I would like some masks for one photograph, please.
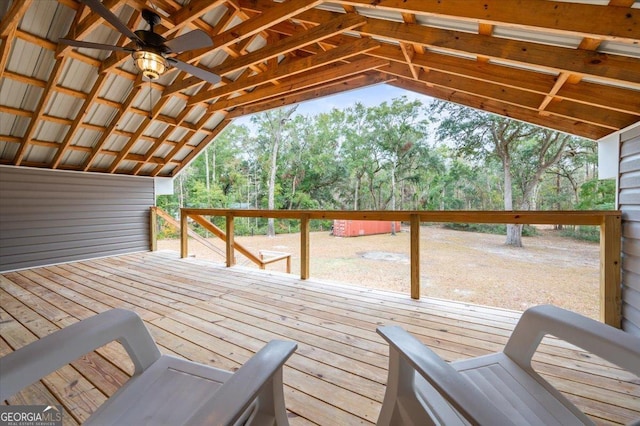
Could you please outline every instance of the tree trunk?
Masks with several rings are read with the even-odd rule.
[[[504,180],[504,202],[505,210],[509,211],[513,210],[513,197],[512,182],[510,158],[503,158]],[[522,225],[507,224],[507,232],[505,244],[511,246],[518,247],[522,247]]]
[[[297,105],[292,108],[280,113],[276,112],[271,118],[271,124],[273,143],[270,161],[268,196],[268,209],[272,210],[275,209],[275,184],[277,172],[277,158],[280,144],[282,140],[282,135],[285,124],[290,118],[297,108]],[[267,237],[274,237],[275,233],[274,218],[268,218]]]
[[[204,149],[205,159],[205,170],[207,197],[207,207],[211,207],[211,195],[210,174],[209,157],[208,153],[208,149]]]
[[[356,211],[358,210],[359,192],[360,182],[361,178],[359,177],[358,177],[355,182],[354,199],[354,210]]]
[[[275,207],[275,184],[276,176],[277,158],[280,140],[280,129],[278,129],[275,134],[272,149],[270,165],[270,169],[268,193],[268,209],[272,211]],[[267,237],[275,237],[275,227],[273,218],[268,218]]]
[[[395,161],[392,168],[391,181],[391,210],[396,210],[396,199],[395,195],[396,191],[395,192],[396,182],[395,178],[396,170],[396,166]],[[392,220],[391,225],[391,234],[392,236],[396,236],[396,222]]]

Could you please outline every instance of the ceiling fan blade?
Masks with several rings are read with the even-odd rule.
[[[197,29],[179,36],[171,40],[166,41],[165,45],[170,48],[172,52],[179,53],[188,50],[193,50],[213,46],[213,42],[207,33],[201,30]]]
[[[168,63],[169,62],[177,68],[192,75],[212,84],[220,83],[221,77],[208,71],[203,69],[173,58],[167,58]]]
[[[85,4],[109,23],[121,33],[133,41],[138,43],[143,44],[141,39],[130,29],[114,14],[101,3],[100,0],[79,0]]]
[[[71,39],[60,38],[58,41],[61,43],[76,47],[85,48],[106,50],[117,51],[133,52],[135,50],[129,48],[98,43],[87,42],[83,41],[79,41]]]

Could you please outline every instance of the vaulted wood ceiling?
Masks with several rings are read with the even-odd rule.
[[[346,1],[292,0],[103,0],[103,4],[132,29],[146,29],[140,11],[154,9],[164,18],[156,30],[168,40],[197,28],[206,31],[213,39],[214,47],[180,54],[177,58],[222,76],[222,81],[214,86],[174,69],[151,83],[141,77],[128,53],[71,47],[57,42],[60,37],[125,46],[132,43],[82,3],[72,0],[3,0],[0,7],[0,164],[153,176],[174,176],[236,117],[370,85],[383,83],[596,140],[640,120],[640,1],[628,0],[350,0]]]

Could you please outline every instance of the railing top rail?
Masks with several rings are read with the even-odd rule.
[[[269,210],[247,209],[205,209],[183,208],[182,213],[188,215],[246,217],[254,217],[284,219],[300,219],[304,217],[313,220],[372,220],[395,221],[409,221],[416,214],[421,222],[489,223],[506,224],[529,224],[602,225],[606,217],[622,215],[620,211],[611,211],[607,210],[599,211],[362,211],[326,210]]]

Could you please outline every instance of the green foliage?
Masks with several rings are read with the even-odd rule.
[[[592,242],[599,243],[600,239],[600,228],[597,226],[570,226],[562,228],[561,235],[563,236],[579,240]]]
[[[445,228],[462,231],[482,233],[502,235],[506,234],[506,225],[498,224],[480,224],[458,223],[448,223],[443,225]],[[528,225],[524,225],[522,231],[522,235],[528,237],[538,235],[537,229],[535,227]]]
[[[592,179],[580,185],[580,200],[576,207],[578,210],[610,210],[614,209],[615,201],[615,180],[602,180]]]
[[[424,107],[420,102],[401,97],[370,107],[357,102],[343,109],[336,109],[313,116],[295,114],[289,109],[261,114],[253,118],[254,127],[230,125],[174,179],[175,195],[158,197],[157,205],[177,218],[181,207],[252,208],[267,208],[274,137],[278,138],[277,165],[273,187],[275,209],[444,210],[482,210],[519,209],[558,210],[614,208],[615,182],[596,180],[597,148],[594,142],[572,137],[477,111],[439,102]],[[235,229],[238,235],[266,234],[267,219],[237,219]],[[298,222],[277,221],[275,232],[298,232]],[[500,227],[450,225],[478,231],[504,232]],[[311,227],[328,230],[332,224],[313,221]],[[162,229],[162,235],[174,235],[170,229]]]

